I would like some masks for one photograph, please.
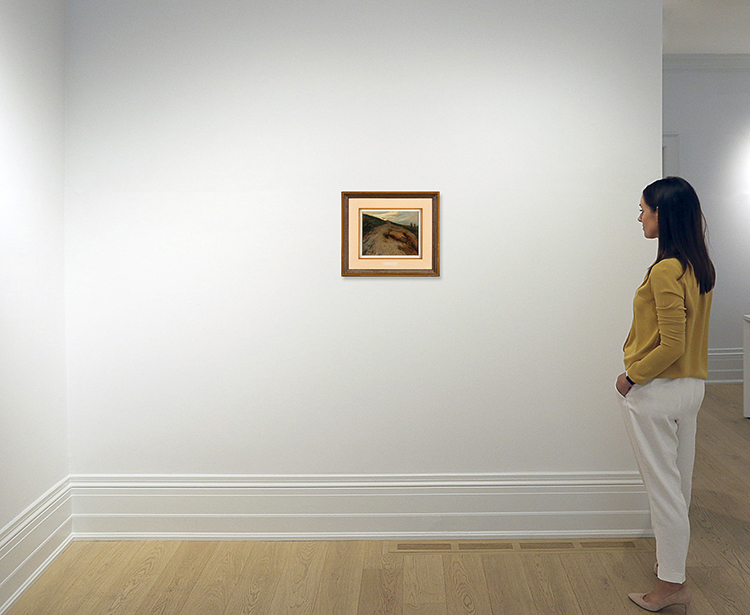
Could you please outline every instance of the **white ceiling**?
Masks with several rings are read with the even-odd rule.
[[[663,24],[664,33],[663,54],[750,54],[750,0],[663,0]]]

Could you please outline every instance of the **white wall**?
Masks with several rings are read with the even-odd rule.
[[[636,222],[640,190],[659,175],[661,122],[661,11],[659,1],[498,2],[481,1],[247,2],[71,0],[68,13],[67,184],[67,291],[72,469],[73,475],[201,474],[276,475],[587,472],[635,472],[635,465],[621,425],[613,384],[630,321],[632,296],[655,252]],[[342,190],[437,190],[441,192],[441,277],[437,279],[341,279],[340,274],[340,194]]]
[[[64,2],[40,0],[0,0],[0,538],[4,537],[2,529],[68,475],[64,337],[64,270],[63,229],[64,211],[63,48]]]
[[[700,197],[708,221],[711,253],[717,269],[717,284],[714,295],[709,343],[716,365],[715,378],[742,380],[742,315],[750,313],[750,201],[750,56],[672,56],[666,58],[664,74],[664,133],[679,136],[679,172],[693,183]]]
[[[64,1],[39,0],[0,0],[0,613],[4,611],[66,543],[72,531],[72,510],[66,488],[69,474],[66,406],[64,260],[64,66]]]

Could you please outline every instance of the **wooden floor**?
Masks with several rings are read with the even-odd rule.
[[[410,615],[463,614],[523,615],[528,614],[611,615],[644,613],[626,598],[629,591],[647,591],[653,584],[653,540],[431,542],[74,542],[10,610],[9,615],[180,614],[184,615],[287,614],[355,615],[396,614]],[[688,578],[694,593],[691,611],[698,615],[748,615],[750,611],[750,420],[742,418],[741,385],[709,385],[699,422]],[[670,607],[661,613],[683,613],[682,607]]]

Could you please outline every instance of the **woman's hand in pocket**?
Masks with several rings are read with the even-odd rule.
[[[616,388],[620,395],[624,397],[628,394],[633,385],[627,380],[627,375],[624,371],[623,373],[619,375],[616,381]]]

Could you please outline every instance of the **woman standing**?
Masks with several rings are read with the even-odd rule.
[[[690,534],[688,515],[691,493],[697,414],[702,402],[707,371],[707,353],[709,318],[716,273],[705,244],[705,224],[697,194],[688,182],[679,177],[666,177],[647,186],[642,194],[640,220],[646,238],[658,238],[657,258],[634,296],[632,327],[624,346],[625,371],[617,378],[616,388],[623,397],[623,412],[628,433],[648,495],[656,546],[658,583],[648,594],[630,594],[630,599],[644,609],[654,612],[671,605],[683,604],[687,613],[691,597],[685,574]]]

